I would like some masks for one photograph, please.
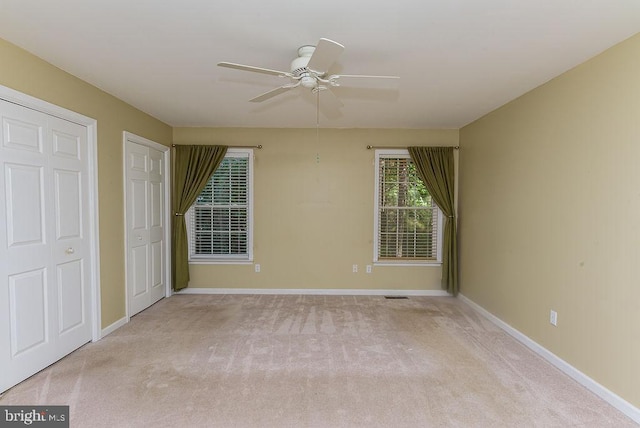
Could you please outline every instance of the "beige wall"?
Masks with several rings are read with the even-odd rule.
[[[101,281],[102,326],[105,327],[125,316],[124,235],[122,152],[122,135],[125,130],[166,145],[170,144],[172,135],[171,127],[136,109],[114,97],[5,41],[0,38],[0,84],[92,118],[97,120],[98,147],[99,218]]]
[[[318,142],[315,129],[250,129],[174,128],[174,143],[182,144],[264,145],[263,150],[255,150],[254,171],[255,194],[254,199],[254,260],[261,265],[261,273],[254,273],[254,265],[192,265],[190,287],[242,288],[381,289],[440,290],[441,267],[374,267],[371,274],[365,274],[365,266],[373,261],[374,151],[365,149],[368,144],[405,147],[409,145],[458,145],[458,130],[338,130],[320,129]],[[359,273],[352,273],[352,264],[359,264]]]
[[[497,316],[637,407],[640,401],[640,36],[635,36],[462,129],[460,133],[460,206],[461,292]],[[550,309],[558,311],[558,327],[549,325]]]

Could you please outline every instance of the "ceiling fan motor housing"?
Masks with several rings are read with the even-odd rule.
[[[298,57],[292,61],[290,69],[292,74],[297,77],[300,77],[300,84],[304,87],[313,89],[318,85],[315,75],[311,74],[307,66],[311,57],[315,50],[315,46],[306,45],[308,46],[303,46],[298,49]]]

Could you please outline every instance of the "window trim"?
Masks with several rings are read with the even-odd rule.
[[[254,222],[253,215],[254,211],[253,206],[253,197],[254,189],[253,170],[254,156],[253,149],[237,148],[228,148],[224,158],[235,157],[246,157],[248,160],[248,166],[247,177],[248,181],[247,196],[248,200],[247,209],[247,226],[248,230],[247,237],[247,255],[194,255],[192,252],[192,229],[191,225],[195,204],[190,207],[185,217],[187,229],[189,252],[189,264],[223,264],[227,265],[248,264],[252,264],[254,259],[253,250],[253,240]]]
[[[407,149],[376,149],[375,154],[374,168],[375,170],[374,195],[374,211],[373,254],[373,266],[442,266],[442,251],[443,229],[444,216],[441,209],[434,203],[437,208],[438,216],[437,244],[436,253],[436,260],[416,260],[404,259],[392,260],[388,259],[380,260],[379,255],[379,204],[380,168],[379,164],[381,158],[400,158],[411,159],[410,155]]]

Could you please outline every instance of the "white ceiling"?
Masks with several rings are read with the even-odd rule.
[[[227,1],[199,0],[0,0],[0,36],[161,120],[172,126],[250,127],[316,127],[316,99],[301,87],[257,105],[247,100],[287,82],[283,78],[216,67],[217,62],[227,61],[287,71],[300,45],[315,44],[321,36],[341,43],[347,47],[330,72],[348,74],[399,75],[398,84],[335,88],[335,92],[344,104],[337,117],[320,116],[320,126],[335,128],[459,128],[640,31],[640,0],[391,0],[387,1],[357,0],[336,1],[248,0]]]

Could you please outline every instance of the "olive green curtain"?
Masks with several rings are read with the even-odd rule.
[[[189,254],[186,225],[184,216],[195,201],[218,166],[225,156],[227,150],[227,146],[211,146],[175,145],[173,203],[174,215],[172,225],[173,252],[172,256],[173,266],[173,287],[176,291],[187,287],[189,280],[189,267],[188,260]]]
[[[417,171],[435,202],[442,211],[445,217],[443,247],[442,288],[452,295],[457,295],[459,290],[458,281],[458,262],[456,216],[454,195],[455,183],[455,173],[453,147],[409,147],[408,150],[412,160],[416,166]]]

